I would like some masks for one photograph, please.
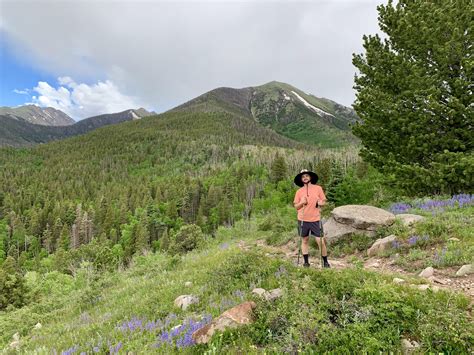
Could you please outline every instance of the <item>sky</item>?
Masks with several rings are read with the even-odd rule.
[[[238,88],[261,85],[274,80],[288,83],[315,96],[328,98],[349,107],[354,101],[353,79],[356,71],[352,64],[352,53],[363,53],[362,35],[379,33],[376,7],[384,0],[270,1],[266,0],[242,1],[222,1],[82,0],[0,0],[0,106],[14,106],[32,104],[60,109],[76,120],[100,114],[141,107],[158,112],[163,112],[217,87],[231,87]]]

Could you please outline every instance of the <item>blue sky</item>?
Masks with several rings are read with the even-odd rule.
[[[57,79],[50,74],[34,67],[33,63],[29,63],[26,59],[22,58],[16,57],[7,44],[5,40],[5,34],[0,31],[0,106],[17,106],[25,103],[31,101],[31,92],[27,95],[14,93],[14,89],[18,90],[31,89],[37,85],[39,81],[53,82]]]

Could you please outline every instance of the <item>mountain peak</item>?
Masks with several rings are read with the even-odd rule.
[[[352,143],[356,139],[350,133],[350,125],[358,119],[355,113],[352,109],[326,99],[321,99],[305,92],[289,84],[276,81],[271,81],[262,85],[238,89],[223,87],[212,90],[171,110],[176,111],[227,112],[252,118],[261,124],[272,129],[285,136],[303,142],[327,146],[338,146]]]
[[[0,107],[0,114],[17,120],[22,120],[34,124],[46,126],[66,126],[74,124],[75,122],[72,118],[65,113],[57,109],[50,107],[45,108],[31,104],[24,105],[13,108],[9,107]]]

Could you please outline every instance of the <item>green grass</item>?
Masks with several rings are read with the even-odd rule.
[[[44,274],[30,273],[27,278],[33,301],[22,309],[10,309],[0,314],[0,348],[6,347],[14,333],[21,333],[21,350],[25,352],[50,353],[55,350],[59,352],[77,346],[77,353],[83,351],[92,353],[95,346],[104,353],[121,343],[121,351],[172,353],[176,352],[203,353],[241,352],[245,353],[270,352],[357,352],[400,351],[400,337],[418,340],[424,351],[467,353],[472,352],[473,328],[467,313],[468,301],[464,296],[443,292],[427,293],[404,286],[391,284],[391,276],[383,276],[357,268],[342,270],[322,270],[297,268],[281,258],[267,257],[264,250],[251,245],[269,232],[257,230],[260,222],[248,222],[241,221],[233,228],[219,228],[216,237],[206,248],[178,257],[157,253],[135,258],[128,270],[98,274],[86,263],[71,276],[53,272]],[[144,322],[160,320],[167,323],[166,331],[190,319],[198,321],[205,315],[216,317],[224,310],[251,298],[257,302],[256,320],[254,324],[215,335],[210,344],[191,347],[181,350],[169,345],[153,348],[162,330],[121,330],[120,326],[127,322]],[[251,292],[254,287],[269,289],[281,287],[285,296],[271,304],[253,297]],[[172,306],[174,299],[180,294],[194,294],[200,298],[200,302],[183,311]],[[32,329],[38,321],[43,325],[41,329]],[[186,281],[193,282],[190,288],[183,287]],[[243,251],[239,246],[242,239],[246,245]]]
[[[398,254],[395,263],[409,271],[416,271],[431,266],[438,268],[443,268],[453,266],[459,266],[470,263],[474,263],[474,221],[474,206],[459,208],[451,208],[434,214],[419,210],[415,212],[425,216],[425,220],[411,227],[405,227],[398,223],[379,231],[378,238],[392,234],[396,235],[399,246],[387,252],[385,256]],[[459,241],[452,241],[451,238],[455,238]]]

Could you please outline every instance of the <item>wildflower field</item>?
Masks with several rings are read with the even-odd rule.
[[[43,274],[31,272],[26,275],[28,287],[36,300],[19,309],[10,309],[0,314],[0,348],[7,349],[13,333],[21,333],[22,352],[44,354],[143,353],[202,353],[213,354],[229,352],[257,353],[310,352],[357,352],[400,351],[402,338],[417,340],[423,352],[473,353],[474,330],[469,308],[470,300],[464,295],[446,291],[432,292],[394,284],[391,276],[364,270],[357,266],[341,270],[301,269],[281,257],[268,253],[256,244],[255,240],[263,240],[273,231],[261,230],[267,217],[239,222],[232,228],[219,228],[214,239],[198,250],[175,256],[159,253],[136,257],[128,269],[99,273],[86,262],[71,276],[55,271]],[[418,255],[426,265],[444,266],[472,261],[473,241],[473,204],[456,199],[453,205],[442,205],[445,210],[434,215],[426,209],[426,220],[411,231],[397,224],[377,233],[381,236],[396,233],[399,238],[395,249],[405,261]],[[247,300],[254,300],[257,304],[254,323],[215,334],[208,344],[195,344],[191,336],[193,331],[210,322],[226,310]],[[257,297],[251,291],[257,287],[268,289],[280,288],[284,291],[282,297],[272,302]],[[199,302],[184,310],[174,306],[174,299],[184,293],[199,297]],[[454,237],[460,241],[454,247],[448,239]],[[291,220],[282,218],[284,225]],[[411,201],[410,206],[420,206]],[[43,326],[35,329],[38,322]]]

